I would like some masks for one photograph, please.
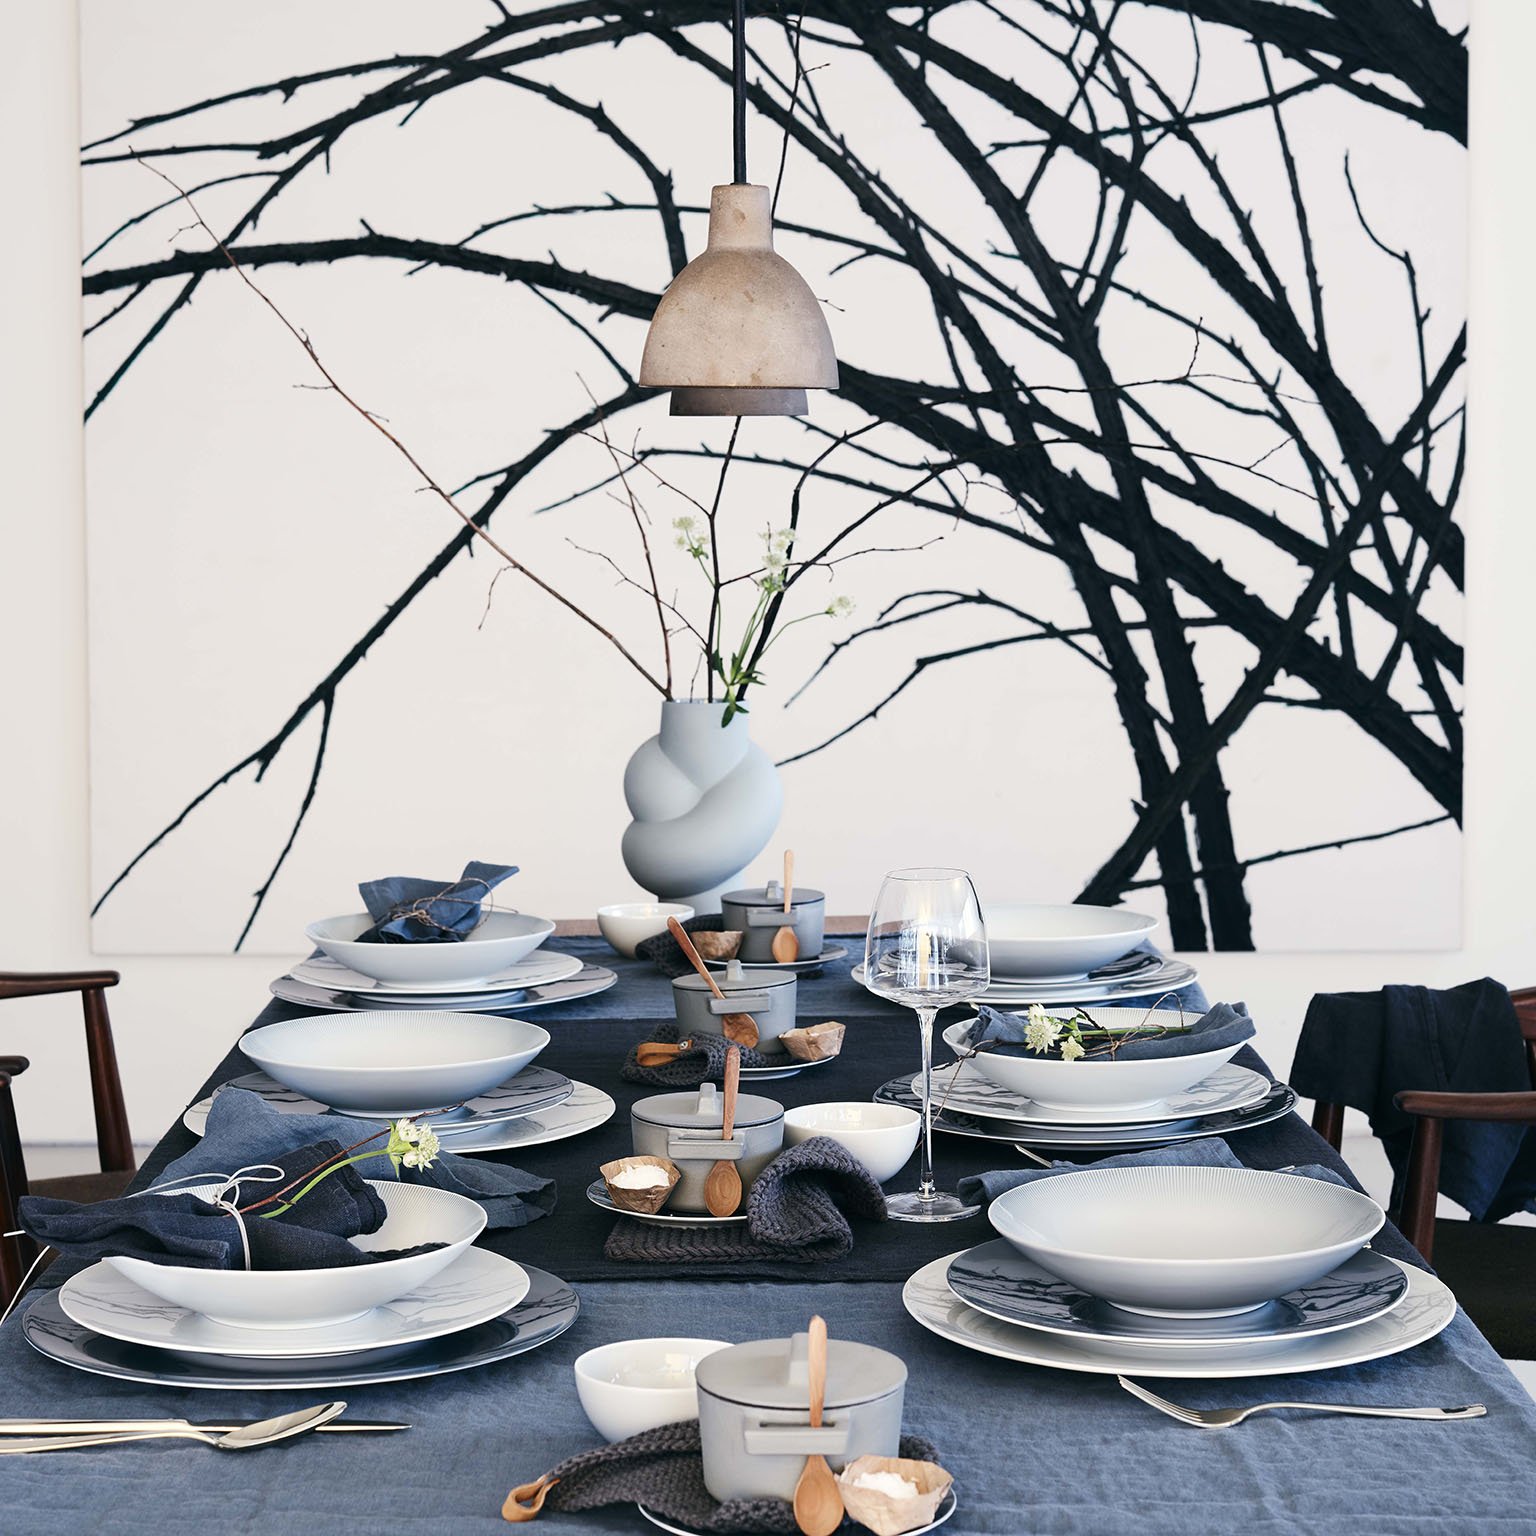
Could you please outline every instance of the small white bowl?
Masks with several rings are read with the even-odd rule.
[[[162,1264],[119,1255],[104,1261],[147,1292],[220,1322],[243,1328],[321,1327],[345,1322],[404,1295],[443,1271],[472,1243],[486,1225],[487,1213],[478,1202],[429,1186],[367,1180],[384,1202],[387,1216],[378,1231],[350,1238],[353,1246],[367,1252],[388,1251],[437,1241],[445,1246],[421,1254],[347,1267],[297,1270],[221,1270]],[[209,1198],[218,1185],[210,1183],[181,1190]]]
[[[332,1108],[370,1114],[408,1115],[455,1104],[505,1082],[533,1061],[551,1040],[548,1031],[524,1020],[488,1014],[384,1009],[306,1016],[253,1029],[240,1039],[241,1051],[277,1081]]]
[[[667,931],[668,918],[674,917],[682,924],[695,915],[694,909],[686,904],[633,902],[607,905],[597,909],[597,922],[601,934],[611,947],[626,958],[634,958],[638,944],[646,939]]]
[[[851,1101],[812,1104],[785,1109],[784,1130],[786,1146],[795,1146],[815,1136],[824,1136],[838,1143],[863,1162],[876,1179],[883,1183],[897,1176],[916,1148],[922,1120],[915,1110],[895,1105]]]
[[[579,1400],[595,1430],[611,1443],[669,1423],[686,1421],[699,1416],[695,1377],[698,1361],[728,1346],[725,1341],[687,1338],[649,1338],[614,1342],[585,1352],[573,1364]]]
[[[980,1050],[970,1059],[984,1078],[1037,1104],[1050,1108],[1118,1110],[1153,1108],[1171,1095],[1181,1093],[1212,1075],[1236,1054],[1243,1042],[1182,1056],[1123,1061],[1065,1062],[1057,1055],[1046,1056],[1019,1050]],[[1145,1017],[1145,1009],[1083,1009],[1097,1024],[1131,1022]],[[962,1021],[944,1030],[943,1040],[960,1056],[970,1049],[965,1042],[972,1024]],[[1053,1015],[1065,1015],[1078,1010],[1048,1009]]]
[[[1092,969],[1112,963],[1134,950],[1157,924],[1157,918],[1125,909],[1073,904],[1058,905],[1015,902],[987,903],[985,915],[991,973],[994,981],[1081,977]]]
[[[1054,1275],[1126,1310],[1160,1316],[1222,1316],[1247,1311],[1329,1273],[1368,1242],[1385,1222],[1383,1209],[1363,1194],[1328,1181],[1277,1172],[1200,1166],[1158,1165],[1091,1169],[1042,1178],[1004,1193],[989,1206],[989,1220],[1006,1241]]]
[[[357,937],[375,924],[367,913],[336,916],[309,924],[304,931],[307,938],[340,964],[383,983],[423,989],[475,984],[525,959],[555,931],[553,921],[519,913],[490,911],[470,936],[458,941],[399,943],[360,943]]]

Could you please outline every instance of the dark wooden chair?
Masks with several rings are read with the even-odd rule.
[[[116,971],[41,973],[0,973],[0,1000],[74,992],[81,995],[101,1172],[28,1182],[11,1084],[30,1065],[25,1057],[0,1055],[0,1234],[17,1230],[17,1203],[28,1192],[84,1201],[104,1200],[120,1194],[136,1169],[104,990],[119,983]],[[38,1248],[29,1237],[0,1238],[0,1309],[10,1303],[36,1257]]]
[[[1536,987],[1511,994],[1526,1045],[1527,1067],[1533,1091],[1498,1093],[1446,1093],[1406,1089],[1393,1096],[1398,1108],[1416,1119],[1401,1211],[1393,1213],[1405,1236],[1450,1285],[1464,1309],[1504,1358],[1536,1360],[1536,1227],[1484,1223],[1436,1217],[1444,1127],[1447,1119],[1536,1125]],[[1312,1126],[1339,1151],[1345,1110],[1342,1104],[1317,1103]]]

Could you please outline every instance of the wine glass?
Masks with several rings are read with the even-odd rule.
[[[958,1220],[981,1209],[935,1187],[932,1165],[932,1039],[934,1019],[941,1008],[979,995],[990,981],[989,956],[983,914],[969,874],[953,868],[914,868],[892,871],[885,876],[874,905],[866,941],[864,983],[870,991],[917,1011],[921,1038],[923,1123],[918,1191],[886,1197],[888,1215],[899,1220],[930,1222]]]

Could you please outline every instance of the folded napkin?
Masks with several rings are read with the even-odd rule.
[[[19,1215],[24,1229],[38,1241],[84,1261],[119,1255],[192,1268],[243,1269],[248,1265],[236,1217],[192,1193],[161,1194],[147,1193],[90,1204],[30,1195],[20,1202]],[[338,1167],[289,1209],[267,1217],[255,1210],[243,1217],[251,1269],[268,1270],[346,1267],[428,1251],[442,1244],[428,1244],[406,1250],[365,1253],[346,1239],[378,1230],[385,1217],[384,1204],[352,1166]],[[224,1198],[237,1208],[256,1203],[304,1177],[343,1151],[341,1142],[323,1139],[265,1159],[283,1170],[282,1178],[246,1178]]]
[[[723,1036],[694,1032],[691,1036],[693,1048],[660,1066],[649,1068],[640,1066],[636,1059],[639,1046],[632,1047],[621,1070],[621,1077],[630,1082],[675,1089],[695,1086],[705,1080],[723,1082],[726,1058],[731,1045]],[[771,1057],[752,1049],[738,1046],[743,1068],[784,1064],[784,1056]],[[674,1021],[656,1025],[649,1041],[672,1044],[685,1035],[682,1026]]]
[[[1184,1029],[1170,1023],[1167,1034],[1124,1039],[1111,1052],[1104,1043],[1093,1043],[1078,1064],[1110,1060],[1127,1061],[1168,1058],[1216,1050],[1252,1039],[1256,1029],[1243,1003],[1232,1004],[1218,1003]],[[1028,1014],[1004,1012],[983,1006],[966,1037],[968,1044],[1015,1054],[1035,1054],[1025,1045]],[[1101,1010],[1122,1013],[1129,1024],[1146,1015],[1149,1010],[1141,1006]],[[1054,1016],[1068,1016],[1071,1009],[1047,1009]]]
[[[1324,994],[1314,997],[1306,1014],[1292,1072],[1293,1085],[1303,1096],[1353,1107],[1368,1114],[1372,1131],[1381,1139],[1394,1169],[1393,1206],[1401,1201],[1414,1120],[1396,1108],[1393,1095],[1407,1089],[1453,1092],[1509,1092],[1530,1090],[1531,1082],[1518,1018],[1505,986],[1487,978],[1445,990],[1392,985],[1375,992]],[[1467,1209],[1474,1220],[1496,1222],[1519,1209],[1536,1209],[1536,1133],[1521,1125],[1452,1120],[1444,1123],[1440,1191]]]
[[[1206,1138],[1174,1145],[1107,1157],[1091,1163],[1053,1162],[1049,1167],[1011,1168],[965,1176],[958,1181],[958,1194],[962,1200],[989,1202],[1011,1189],[1063,1173],[1079,1172],[1089,1169],[1154,1166],[1190,1166],[1245,1168],[1225,1141],[1219,1138]],[[1350,1187],[1337,1173],[1321,1165],[1311,1164],[1290,1167],[1280,1171],[1319,1179]]]
[[[385,1123],[327,1114],[305,1115],[279,1112],[257,1094],[228,1087],[215,1094],[202,1141],[168,1166],[160,1181],[194,1174],[227,1174],[253,1163],[281,1161],[293,1148],[326,1136],[350,1147],[388,1129]],[[397,1169],[385,1153],[387,1133],[372,1142],[379,1153],[351,1166],[362,1178],[426,1184],[476,1200],[487,1210],[490,1229],[522,1227],[555,1209],[555,1183],[506,1164],[451,1154],[451,1137],[442,1138],[443,1149],[428,1170]]]
[[[468,937],[481,922],[482,904],[496,886],[519,871],[517,867],[470,861],[457,881],[449,883],[406,877],[392,877],[363,883],[358,887],[374,925],[358,937],[358,942],[400,943],[419,942],[458,942]]]
[[[798,1529],[790,1503],[766,1498],[717,1503],[704,1486],[699,1423],[695,1419],[650,1429],[623,1441],[574,1455],[551,1469],[538,1481],[549,1486],[543,1509],[577,1513],[613,1504],[641,1504],[686,1528],[729,1536],[796,1536]],[[902,1435],[898,1455],[911,1460],[937,1461],[937,1450],[920,1436]]]
[[[641,941],[636,945],[636,956],[650,962],[666,977],[674,977],[692,973],[694,968],[668,930]],[[683,921],[682,926],[687,933],[724,931],[723,915],[717,914],[698,916]]]
[[[621,1261],[723,1264],[757,1262],[807,1265],[845,1257],[854,1245],[847,1215],[878,1221],[887,1219],[883,1190],[868,1169],[842,1145],[826,1137],[813,1137],[777,1157],[758,1177],[748,1193],[746,1226],[684,1228],[654,1226],[623,1217],[616,1225],[604,1248],[606,1258]]]

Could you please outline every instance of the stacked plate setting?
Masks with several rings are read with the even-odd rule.
[[[1000,1238],[928,1265],[908,1280],[903,1301],[918,1323],[964,1346],[1000,1357],[1092,1373],[1141,1373],[1165,1377],[1236,1377],[1308,1371],[1381,1358],[1433,1338],[1455,1315],[1455,1298],[1433,1275],[1377,1254],[1367,1246],[1385,1219],[1377,1203],[1340,1184],[1307,1176],[1216,1166],[1154,1165],[1088,1169],[1043,1177],[998,1196],[988,1214]]]

